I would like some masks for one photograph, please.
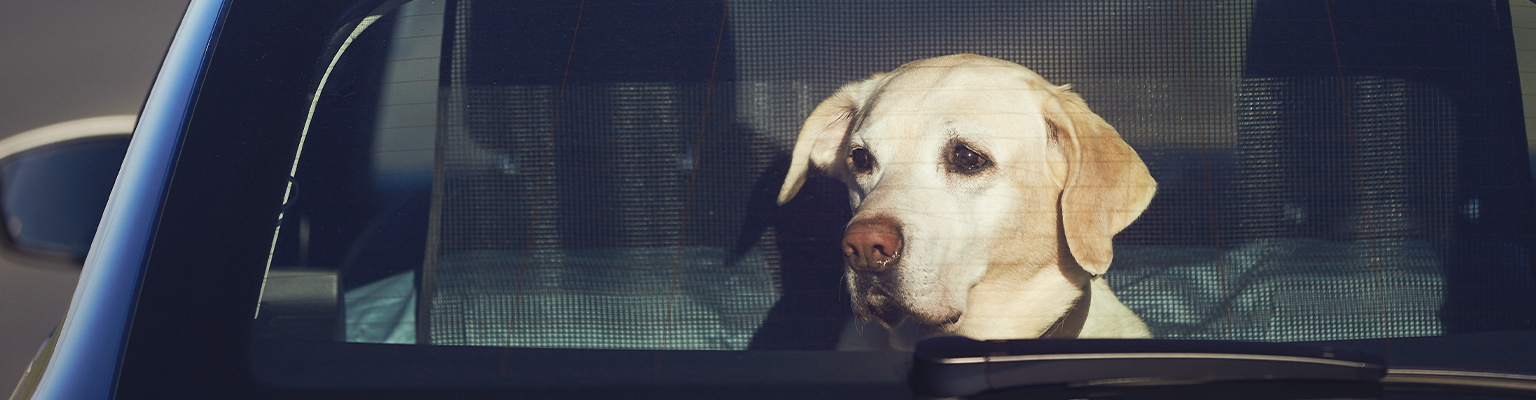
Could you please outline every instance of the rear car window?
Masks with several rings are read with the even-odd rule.
[[[653,365],[654,379],[680,382],[749,380],[807,382],[834,365],[877,370],[819,375],[830,383],[893,383],[906,352],[849,344],[862,328],[850,302],[841,242],[852,213],[847,185],[827,175],[812,175],[792,202],[776,203],[806,116],[842,86],[920,59],[970,52],[1021,64],[1057,85],[1067,84],[1136,151],[1157,183],[1157,194],[1139,218],[1116,236],[1108,284],[1156,338],[1291,341],[1391,338],[1530,329],[1536,300],[1531,263],[1531,173],[1505,9],[1455,2],[1132,1],[1128,2],[519,2],[418,0],[383,6],[337,28],[315,68],[314,95],[288,181],[252,332],[252,369],[269,384],[309,387],[581,382],[574,374],[495,375],[511,360],[525,373],[546,365]],[[733,364],[741,358],[775,360],[800,372],[748,377]],[[454,365],[407,381],[378,380],[418,369],[427,359]],[[667,356],[702,364],[667,369]],[[612,372],[612,383],[636,378],[633,372]],[[492,363],[506,349],[531,351]]]

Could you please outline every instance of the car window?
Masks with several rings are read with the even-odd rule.
[[[650,351],[641,364],[675,354],[727,372],[701,377],[670,370],[656,373],[681,382],[743,380],[728,357],[774,357],[794,369],[814,364],[896,368],[906,356],[903,334],[934,334],[932,326],[911,328],[918,317],[880,321],[848,266],[845,232],[868,193],[839,179],[854,163],[812,171],[790,201],[779,204],[807,118],[845,86],[914,61],[965,53],[1016,63],[1075,94],[1123,139],[1156,183],[1156,194],[1113,239],[1113,260],[1100,278],[1154,338],[1292,341],[1392,338],[1531,329],[1536,289],[1530,262],[1532,185],[1514,69],[1506,9],[1437,1],[1379,4],[1368,2],[743,2],[547,3],[420,0],[383,6],[337,29],[319,68],[276,228],[253,332],[253,369],[279,386],[378,385],[373,380],[301,366],[322,357],[350,366],[370,360],[471,359],[505,349],[560,349],[583,353],[526,353],[522,361],[558,356],[627,366],[622,350]],[[989,244],[950,257],[1001,260],[1015,237],[985,237]],[[958,239],[997,221],[937,218]],[[495,377],[428,375],[404,385],[497,381]],[[828,377],[886,384],[901,377],[883,370]],[[903,263],[922,258],[917,233],[908,229]],[[883,91],[883,105],[912,101],[910,91]],[[757,379],[805,382],[812,369]],[[928,196],[966,197],[966,207],[987,192],[937,192]],[[850,161],[860,142],[831,150]],[[497,369],[463,363],[459,372]]]

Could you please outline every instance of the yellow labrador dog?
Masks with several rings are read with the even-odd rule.
[[[1151,336],[1145,324],[1115,297],[1103,276],[1113,257],[1111,238],[1138,217],[1153,198],[1156,184],[1138,155],[1106,121],[1090,111],[1079,96],[1016,63],[972,54],[959,54],[910,62],[892,71],[846,85],[814,109],[801,130],[778,202],[782,204],[793,198],[812,169],[846,182],[855,214],[845,231],[846,279],[856,315],[865,321],[881,320],[886,328],[917,323],[924,336],[956,334],[978,339],[1058,337],[1134,338]]]

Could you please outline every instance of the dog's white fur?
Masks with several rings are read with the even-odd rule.
[[[978,339],[1036,338],[1046,333],[1087,296],[1091,297],[1078,337],[1150,337],[1145,324],[1116,298],[1103,277],[1113,257],[1111,238],[1140,215],[1153,197],[1156,184],[1139,157],[1102,118],[1091,112],[1079,96],[1016,63],[972,54],[959,54],[910,62],[890,72],[844,86],[814,110],[802,128],[778,202],[792,200],[812,169],[847,182],[854,219],[878,215],[899,221],[901,252],[889,270],[875,273],[848,270],[846,277],[856,314],[866,322],[876,317],[891,325],[913,319],[931,334],[956,334]],[[986,158],[989,165],[978,174],[961,174],[946,166],[948,153],[958,142]],[[866,149],[874,160],[872,169],[858,173],[848,157],[853,149]]]

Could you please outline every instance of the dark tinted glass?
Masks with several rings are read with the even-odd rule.
[[[879,352],[755,352],[742,350],[835,350],[869,326],[852,320],[839,243],[850,216],[847,186],[825,176],[812,178],[792,203],[774,204],[805,116],[843,84],[922,58],[969,52],[1021,63],[1058,84],[1069,84],[1135,148],[1159,184],[1159,192],[1140,219],[1116,237],[1114,267],[1106,277],[1122,302],[1146,321],[1154,337],[1275,341],[1391,338],[1532,328],[1536,290],[1530,259],[1533,196],[1505,9],[1455,2],[1276,1],[1171,3],[993,2],[589,2],[415,1],[339,29],[330,47],[343,53],[320,72],[318,96],[298,154],[273,156],[295,163],[273,244],[256,331],[256,371],[273,382],[303,386],[380,384],[355,368],[375,355],[408,364],[434,362],[434,371],[414,372],[424,385],[577,384],[585,366],[608,364],[611,382],[781,382],[804,378],[809,366],[854,366],[835,380],[888,386],[904,355]],[[785,376],[752,375],[772,366],[784,367]]]
[[[272,260],[272,268],[328,271],[356,301],[341,299],[349,341],[381,341],[356,332],[390,325],[387,342],[528,347],[675,349],[831,349],[849,317],[837,242],[848,212],[842,183],[815,176],[797,200],[780,207],[773,202],[803,117],[842,84],[925,57],[970,51],[1020,62],[1058,83],[1069,83],[1140,152],[1160,188],[1147,212],[1118,237],[1111,285],[1158,337],[1258,340],[1317,340],[1429,335],[1525,327],[1535,289],[1526,259],[1531,190],[1508,49],[1480,43],[1507,43],[1508,29],[1493,25],[1500,13],[1454,3],[1418,2],[1384,11],[1371,3],[1144,4],[885,3],[875,6],[682,3],[630,4],[414,3],[345,29],[303,142]],[[904,41],[913,25],[945,33],[929,40]]]

